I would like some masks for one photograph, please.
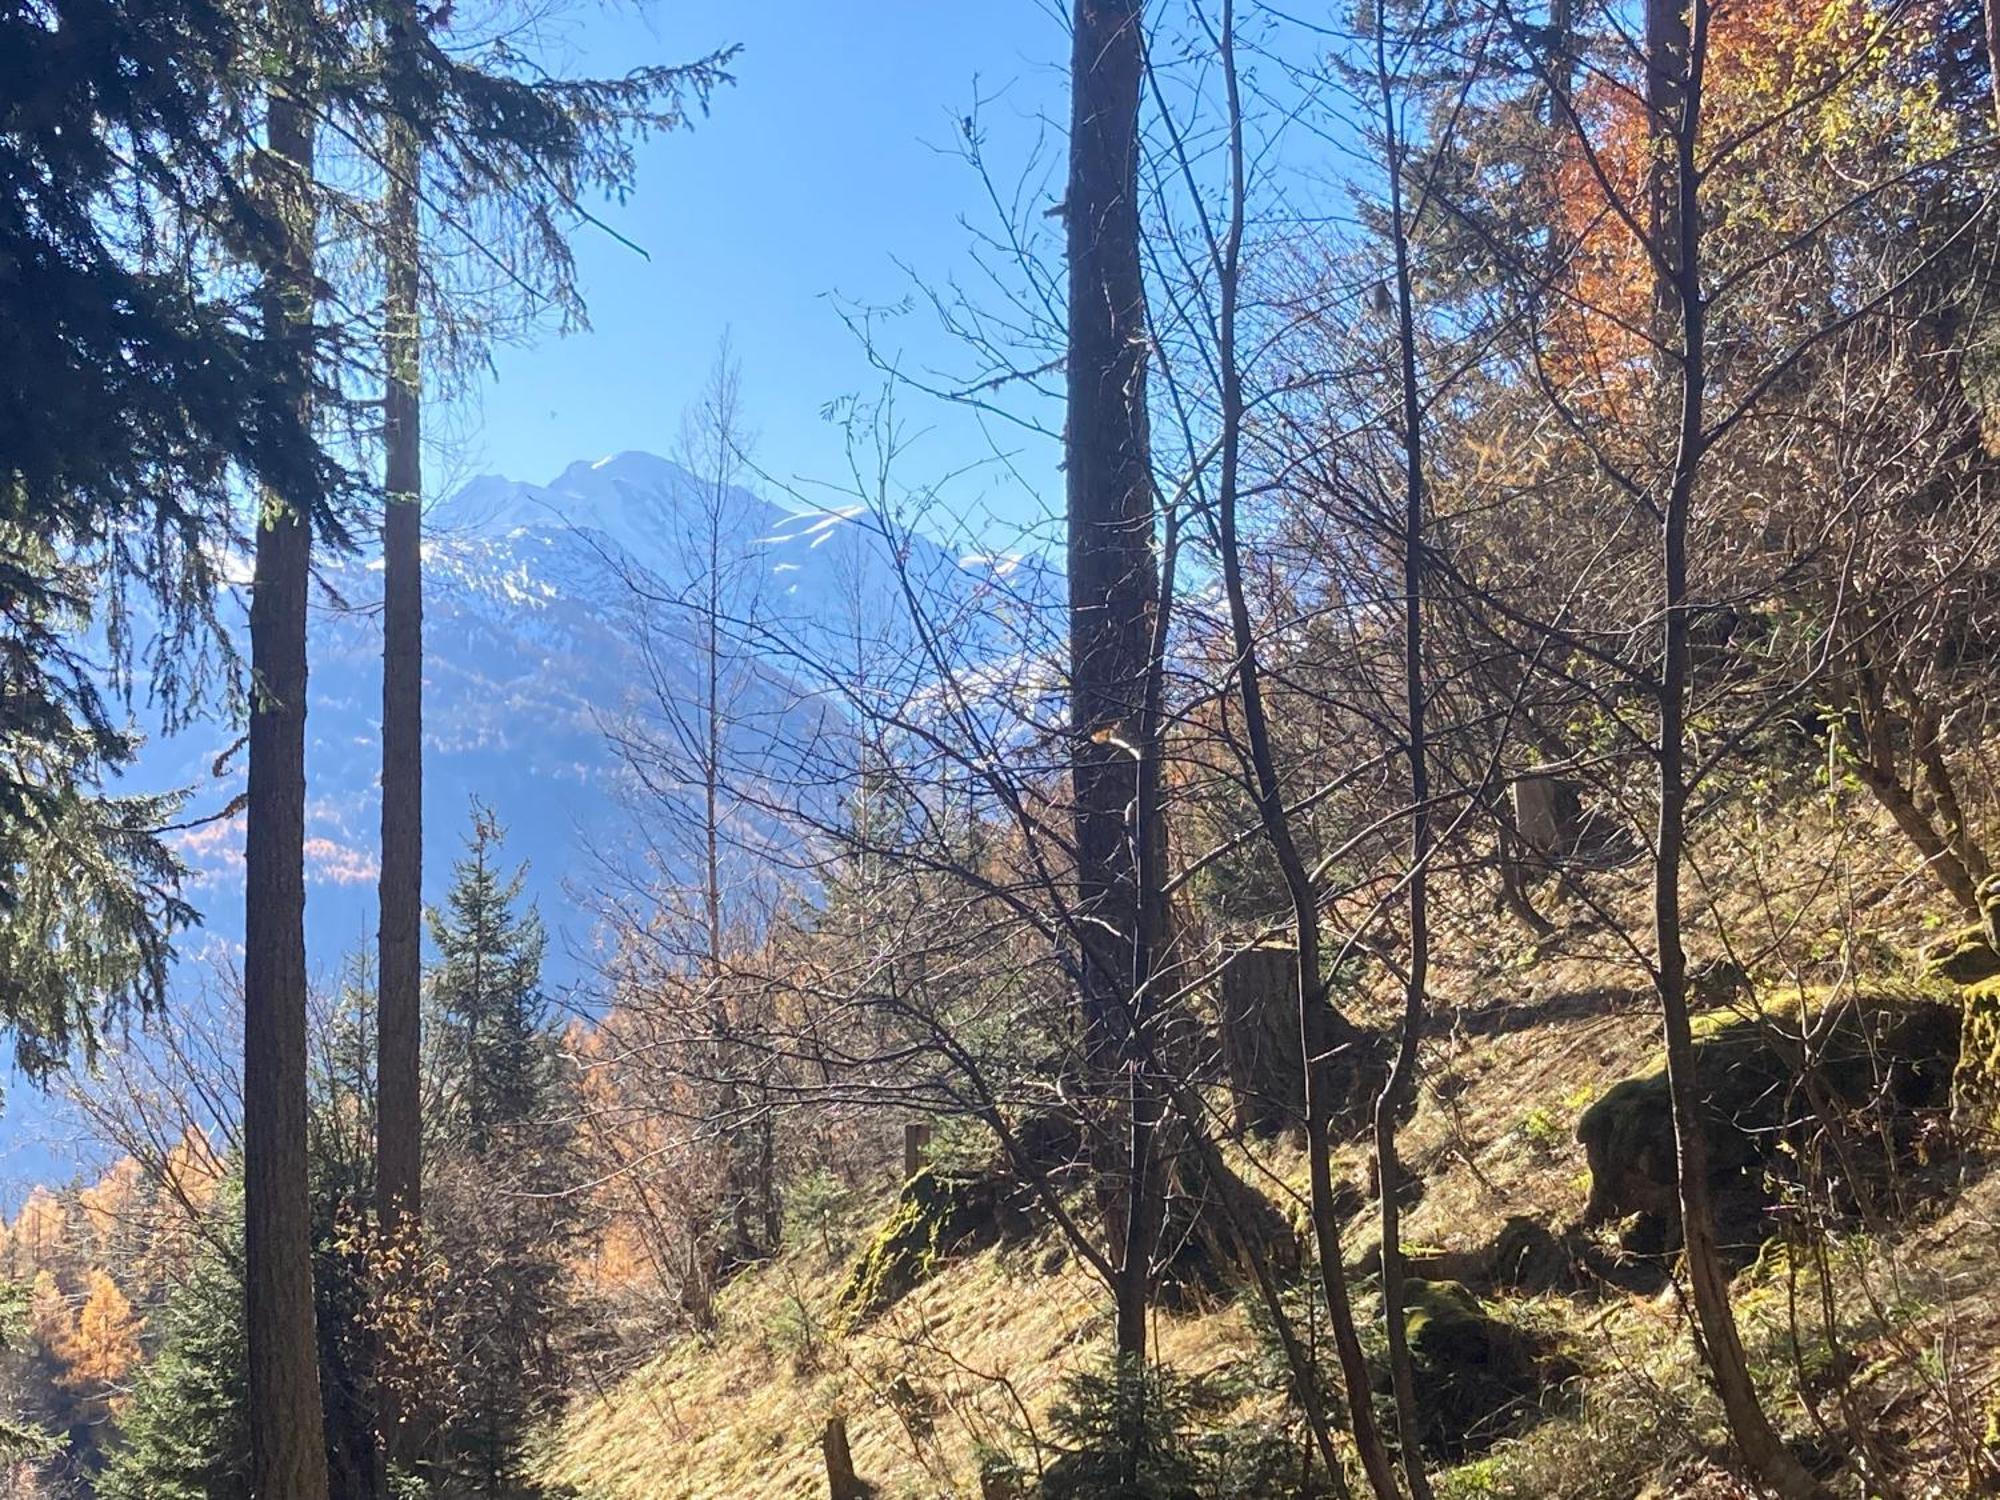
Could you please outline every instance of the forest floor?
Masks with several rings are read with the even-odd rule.
[[[1052,1234],[957,1260],[882,1315],[840,1335],[836,1301],[861,1244],[892,1201],[886,1189],[856,1207],[833,1245],[798,1246],[726,1288],[711,1333],[683,1338],[610,1389],[579,1394],[543,1452],[542,1477],[593,1500],[737,1500],[825,1495],[822,1427],[835,1412],[846,1418],[856,1469],[883,1499],[979,1495],[979,1459],[994,1450],[1033,1459],[1067,1375],[1095,1365],[1109,1340],[1107,1295]],[[2000,1177],[1980,1165],[1992,1143],[1974,1140],[1920,1170],[1895,1212],[1828,1224],[1810,1258],[1773,1241],[1734,1283],[1745,1343],[1780,1427],[1808,1455],[1856,1454],[1835,1478],[1840,1490],[1915,1499],[1975,1494],[1990,1466],[2000,1349]],[[1659,1033],[1642,965],[1625,941],[1586,921],[1540,946],[1511,923],[1477,914],[1448,931],[1424,1058],[1422,1101],[1404,1131],[1404,1157],[1425,1188],[1406,1218],[1406,1246],[1470,1252],[1519,1215],[1561,1232],[1581,1217],[1590,1178],[1574,1133],[1579,1115],[1615,1081],[1655,1066]],[[1591,1500],[1752,1495],[1729,1471],[1719,1409],[1700,1374],[1679,1295],[1672,1284],[1652,1293],[1607,1287],[1488,1299],[1490,1310],[1560,1348],[1572,1373],[1532,1423],[1437,1475],[1439,1496]],[[1745,964],[1763,991],[1851,975],[1860,983],[1906,978],[1943,905],[1901,870],[1894,845],[1852,818],[1797,830],[1788,849],[1762,839],[1741,865],[1712,870],[1714,955],[1807,951],[1813,958],[1775,975],[1765,960]],[[1242,1300],[1156,1314],[1157,1357],[1185,1375],[1272,1368]],[[1282,1142],[1245,1161],[1246,1174],[1296,1220],[1304,1159]],[[1273,1374],[1234,1417],[1287,1425]],[[1348,1226],[1350,1264],[1372,1245],[1372,1204]],[[1358,1141],[1342,1150],[1342,1176],[1366,1183],[1366,1151]],[[1837,1338],[1825,1338],[1822,1295],[1831,1296]]]

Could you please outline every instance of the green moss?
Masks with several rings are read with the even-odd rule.
[[[1959,1053],[1960,1007],[1935,985],[1890,987],[1832,1005],[1824,996],[1805,995],[1754,1018],[1725,1013],[1696,1026],[1696,1062],[1701,1103],[1709,1138],[1712,1188],[1756,1190],[1761,1167],[1776,1149],[1794,1090],[1800,1035],[1812,1034],[1812,1058],[1820,1081],[1835,1098],[1860,1109],[1879,1101],[1894,1113],[1941,1107],[1947,1102]],[[1619,1081],[1584,1112],[1576,1130],[1591,1168],[1589,1223],[1639,1214],[1666,1225],[1677,1218],[1674,1126],[1667,1074],[1663,1062],[1646,1074]]]
[[[1954,1083],[1953,1107],[1961,1120],[1983,1125],[1992,1121],[2000,1107],[2000,874],[1982,880],[1977,892],[1983,923],[1964,929],[1927,960],[1927,970],[1962,984],[1962,1021],[1960,1057]]]
[[[1462,1282],[1411,1279],[1403,1284],[1403,1303],[1424,1444],[1441,1456],[1462,1457],[1512,1432],[1539,1413],[1541,1398],[1548,1381],[1533,1337],[1491,1313]]]
[[[1959,1063],[1954,1083],[1954,1106],[1961,1116],[1991,1117],[2000,1102],[2000,975],[1965,986]]]
[[[2000,954],[1992,947],[1985,925],[1974,924],[1933,945],[1925,954],[1924,971],[1927,975],[1961,985],[1971,984],[2000,975]]]
[[[997,1237],[998,1217],[992,1185],[980,1179],[949,1175],[927,1166],[906,1182],[891,1213],[870,1240],[837,1300],[841,1322],[848,1328],[882,1312],[937,1273],[941,1265],[955,1253],[964,1253]]]

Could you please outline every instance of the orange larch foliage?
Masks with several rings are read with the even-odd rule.
[[[1711,12],[1697,156],[1711,276],[1782,249],[1792,239],[1819,228],[1841,194],[1854,195],[1947,143],[1953,129],[1931,85],[1906,66],[1939,22],[1935,4],[1886,6],[1874,0],[1719,0]],[[1570,253],[1550,332],[1551,371],[1567,393],[1585,407],[1609,408],[1646,378],[1652,363],[1653,273],[1638,232],[1649,223],[1647,171],[1653,147],[1639,79],[1597,76],[1577,88],[1574,107],[1582,128],[1565,131],[1554,170],[1556,234]]]
[[[137,1161],[128,1156],[119,1159],[97,1183],[78,1192],[78,1203],[97,1251],[107,1251],[121,1228],[131,1224],[138,1199],[142,1173]]]
[[[108,1273],[95,1268],[88,1275],[86,1296],[69,1339],[55,1350],[67,1364],[62,1383],[79,1390],[97,1390],[119,1384],[140,1357],[140,1321],[127,1298]]]
[[[165,1184],[170,1197],[176,1199],[198,1216],[212,1205],[225,1174],[223,1163],[205,1132],[197,1126],[190,1125],[181,1139],[168,1153],[164,1167]]]
[[[60,1359],[74,1335],[75,1318],[67,1298],[53,1272],[44,1268],[36,1273],[31,1286],[27,1316],[29,1332],[38,1344]]]
[[[69,1212],[59,1195],[37,1185],[30,1193],[10,1228],[8,1243],[9,1273],[16,1278],[24,1278],[49,1265],[62,1249],[69,1230]]]

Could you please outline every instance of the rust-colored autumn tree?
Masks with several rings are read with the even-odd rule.
[[[123,1292],[107,1271],[94,1268],[87,1277],[85,1298],[72,1330],[57,1351],[66,1364],[63,1382],[73,1389],[94,1392],[118,1385],[139,1360],[141,1321]]]
[[[1813,247],[1837,241],[1845,228],[1836,215],[1846,194],[1859,201],[1872,185],[1949,153],[1963,127],[1919,62],[1941,19],[1936,4],[1886,5],[1874,0],[1721,0],[1708,9],[1698,154],[1705,252],[1714,280],[1736,289],[1797,255],[1813,255],[1829,305],[1812,311],[1822,319],[1838,302],[1837,268]],[[1559,395],[1592,416],[1609,419],[1635,399],[1651,379],[1658,350],[1654,327],[1654,271],[1647,243],[1647,177],[1653,151],[1641,79],[1596,72],[1575,89],[1557,137],[1553,228],[1563,264],[1547,327],[1548,371]],[[1768,357],[1792,334],[1782,299],[1736,296],[1725,310],[1730,329]],[[1735,358],[1729,365],[1746,369],[1758,361]]]

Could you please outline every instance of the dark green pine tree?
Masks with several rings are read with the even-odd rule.
[[[527,867],[504,871],[500,859],[505,832],[490,810],[474,802],[470,834],[443,907],[430,912],[430,930],[438,957],[431,979],[431,1002],[438,1032],[435,1057],[442,1097],[441,1134],[481,1156],[536,1117],[548,1101],[555,1079],[557,1046],[540,980],[547,936],[535,908],[518,909]]]
[[[430,915],[437,958],[430,984],[432,1063],[435,1093],[424,1204],[426,1246],[443,1267],[434,1320],[448,1346],[443,1362],[456,1378],[427,1462],[432,1476],[449,1492],[495,1497],[532,1493],[524,1471],[528,1435],[552,1412],[564,1378],[562,1351],[571,1320],[563,1262],[576,1233],[576,1212],[564,1190],[573,1184],[561,1042],[540,980],[546,933],[534,909],[521,901],[526,868],[504,866],[501,827],[490,811],[474,804],[472,829],[443,907]]]
[[[104,1500],[251,1500],[248,1474],[247,1359],[243,1327],[240,1185],[231,1183],[232,1209],[220,1225],[227,1233],[204,1248],[190,1276],[174,1290],[153,1321],[160,1342],[141,1368],[119,1422],[121,1439],[94,1490]]]
[[[19,1065],[39,1077],[92,1041],[100,1007],[127,1000],[147,1007],[162,1000],[173,932],[193,917],[176,893],[180,868],[160,836],[171,801],[107,796],[104,784],[136,750],[106,685],[145,685],[171,721],[197,706],[220,658],[212,608],[237,479],[247,473],[323,512],[341,477],[296,409],[278,398],[286,354],[261,336],[241,278],[205,278],[201,268],[270,244],[270,217],[233,175],[257,139],[241,79],[256,51],[250,10],[213,0],[48,0],[0,7],[0,427],[0,1027],[12,1028]],[[132,629],[142,600],[151,632]]]
[[[235,1174],[227,1181],[219,1211],[203,1225],[203,1243],[191,1270],[149,1319],[148,1355],[116,1420],[119,1439],[92,1492],[104,1500],[252,1500],[248,1352],[245,1330],[242,1180]],[[321,1389],[325,1403],[323,1433],[335,1497],[362,1500],[375,1493],[364,1371],[363,1300],[367,1292],[361,1263],[347,1244],[357,1183],[353,1161],[323,1152],[355,1102],[345,1095],[319,1091],[313,1101],[315,1151],[311,1186],[315,1245],[313,1275]]]

